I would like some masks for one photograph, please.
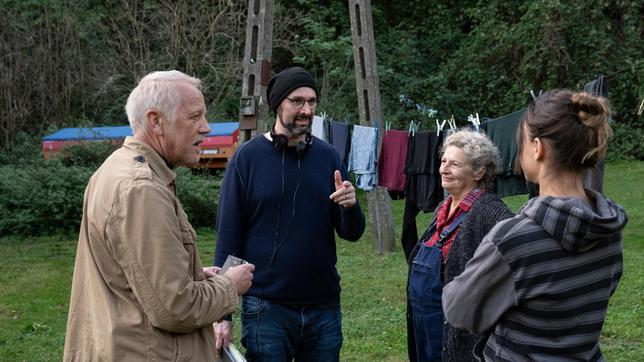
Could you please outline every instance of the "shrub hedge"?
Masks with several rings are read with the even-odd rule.
[[[69,153],[70,157],[51,160],[33,160],[19,164],[7,164],[0,167],[0,235],[18,234],[23,235],[40,235],[58,232],[69,233],[78,232],[82,214],[82,206],[84,191],[89,179],[106,155],[99,157],[94,151],[103,146],[90,145],[84,153],[82,147],[77,146]],[[194,227],[214,227],[220,183],[216,176],[203,172],[193,172],[185,167],[177,170],[177,188],[178,196],[191,222]],[[111,148],[103,147],[104,152],[112,152]]]

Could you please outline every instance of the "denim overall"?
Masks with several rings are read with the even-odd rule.
[[[418,361],[437,362],[442,360],[443,313],[441,300],[442,292],[442,254],[441,249],[444,243],[464,219],[466,212],[459,215],[453,222],[442,230],[436,243],[431,246],[425,246],[425,239],[436,231],[436,220],[432,223],[420,239],[418,251],[411,266],[408,290],[408,298],[411,306],[416,350]]]

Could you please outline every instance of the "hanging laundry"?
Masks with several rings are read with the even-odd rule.
[[[409,134],[407,155],[405,168],[406,180],[405,195],[406,199],[403,220],[401,243],[407,259],[418,240],[418,233],[416,223],[416,217],[420,211],[426,212],[432,212],[444,198],[444,193],[441,183],[439,171],[440,163],[440,149],[442,145],[444,132],[439,135],[435,132],[418,132]]]
[[[399,199],[404,198],[405,184],[406,186],[405,166],[408,144],[408,137],[409,133],[405,131],[395,130],[387,130],[384,134],[380,153],[378,161],[378,184],[387,189],[392,199]]]
[[[480,129],[486,132],[489,137],[495,144],[499,151],[501,162],[496,179],[494,192],[500,197],[524,194],[529,194],[527,183],[522,175],[515,174],[514,169],[515,160],[517,156],[518,147],[516,141],[516,132],[519,124],[526,110],[525,109],[494,119],[485,121],[481,124]]]
[[[313,119],[311,127],[311,134],[316,137],[328,143],[328,139],[325,131],[324,122],[324,118],[319,116],[314,116]]]
[[[587,169],[583,173],[583,184],[585,188],[591,189],[601,193],[603,192],[604,162],[602,159],[594,168]],[[586,84],[583,90],[593,95],[603,97],[608,99],[608,95],[607,82],[604,76],[600,75],[598,78]]]
[[[378,141],[378,128],[355,125],[353,129],[353,135],[351,143],[351,150],[349,156],[349,163],[348,170],[356,174],[356,187],[368,191],[372,190],[377,184],[377,176],[376,157]]]
[[[328,142],[335,147],[346,166],[347,162],[347,159],[349,151],[349,141],[350,137],[349,130],[349,124],[344,122],[340,122],[331,120],[328,120],[327,125],[328,132],[327,133],[328,138]]]

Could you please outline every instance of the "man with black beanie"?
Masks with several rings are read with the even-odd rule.
[[[336,255],[335,234],[349,241],[357,241],[364,232],[365,220],[346,170],[338,153],[332,146],[311,135],[310,130],[318,98],[317,82],[309,72],[299,67],[290,67],[271,77],[267,89],[267,101],[276,118],[272,130],[256,137],[239,147],[228,164],[222,184],[217,219],[217,241],[214,265],[221,266],[230,254],[256,265],[253,284],[242,300],[242,343],[246,349],[246,358],[250,361],[338,361],[342,342],[339,276],[336,269]],[[215,325],[218,348],[229,343],[232,337],[232,321],[223,321]]]

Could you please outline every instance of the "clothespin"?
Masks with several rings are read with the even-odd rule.
[[[456,126],[455,120],[453,115],[451,115],[451,117],[448,121],[449,126],[451,131],[456,131],[457,127]]]
[[[530,91],[531,97],[532,95],[533,100],[536,100],[537,96],[535,95],[534,90],[531,89]]]
[[[389,131],[391,128],[391,121],[385,121],[385,131]]]
[[[473,115],[472,114],[468,115],[468,122],[472,123],[472,124],[478,132],[479,130],[480,121],[479,118],[478,113],[476,113],[476,117]]]
[[[642,114],[644,111],[644,99],[643,99],[639,106],[637,113],[638,116],[642,115]]]
[[[413,135],[414,135],[415,131],[414,125],[414,121],[413,119],[410,123],[408,132]]]
[[[439,136],[441,131],[442,131],[446,122],[446,120],[443,120],[442,124],[441,122],[440,124],[438,119],[436,119],[437,132],[437,136]]]

